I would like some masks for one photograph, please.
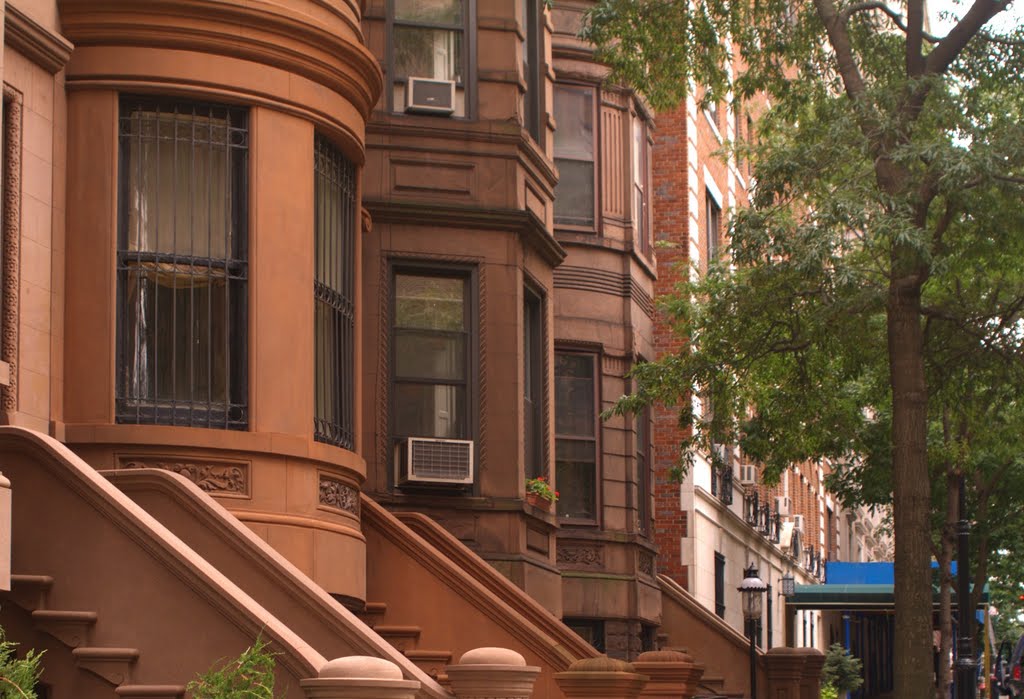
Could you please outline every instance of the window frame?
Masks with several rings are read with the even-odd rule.
[[[632,185],[631,190],[632,230],[634,247],[646,260],[651,260],[653,252],[653,224],[652,208],[653,197],[651,189],[652,174],[652,140],[649,120],[645,118],[638,109],[632,116],[630,159]],[[636,152],[638,127],[641,146],[639,157]],[[642,203],[638,208],[638,200]],[[637,208],[641,209],[638,216]]]
[[[121,94],[118,101],[118,135],[117,202],[115,272],[116,276],[115,421],[120,424],[164,425],[245,431],[249,429],[249,294],[248,261],[250,228],[249,215],[251,177],[249,172],[250,114],[247,108],[234,105],[153,95]],[[130,149],[125,147],[133,135],[124,132],[125,122],[130,123],[132,112],[143,112],[202,115],[223,112],[226,126],[225,148],[228,155],[226,180],[231,188],[229,241],[234,247],[222,258],[187,255],[175,248],[173,252],[157,250],[129,250],[131,201]],[[155,395],[141,398],[128,395],[130,344],[128,336],[128,277],[133,268],[130,261],[173,265],[176,280],[179,266],[211,270],[223,268],[228,303],[225,333],[225,397],[223,401],[179,400],[176,395],[168,401]],[[240,135],[242,144],[229,144],[232,134]],[[231,283],[239,282],[239,293],[231,294]],[[237,388],[237,401],[230,391]]]
[[[527,478],[534,478],[547,474],[548,461],[545,457],[547,443],[544,432],[544,412],[545,408],[544,387],[548,364],[546,348],[546,305],[544,295],[530,283],[523,286],[523,319],[524,383],[523,408],[524,430],[524,471]],[[534,440],[532,447],[525,435],[529,434],[526,427],[527,420],[532,420]],[[532,411],[528,409],[526,401],[532,397]],[[527,324],[531,325],[531,332],[527,333]],[[531,396],[527,396],[526,392],[529,385]]]
[[[523,20],[525,24],[523,28],[524,77],[527,88],[523,97],[524,119],[524,128],[543,151],[545,147],[545,101],[546,91],[544,83],[545,72],[544,67],[544,14],[541,0],[520,0],[523,4]]]
[[[710,188],[705,187],[705,210],[704,231],[705,253],[705,269],[718,260],[720,255],[721,239],[722,206],[712,193]]]
[[[451,25],[395,19],[395,0],[387,0],[385,13],[386,49],[386,77],[385,92],[390,113],[406,115],[403,106],[394,103],[394,85],[403,84],[408,91],[408,76],[397,76],[395,66],[395,26],[416,27],[461,31],[463,39],[461,57],[464,73],[462,81],[455,81],[456,95],[461,87],[463,94],[464,114],[460,115],[456,112],[442,118],[451,119],[471,120],[476,118],[475,95],[477,82],[476,47],[477,24],[476,19],[476,0],[457,0],[462,3],[463,17],[461,29]]]
[[[601,231],[600,203],[601,199],[600,182],[601,150],[601,134],[600,113],[602,92],[599,86],[589,83],[558,80],[553,87],[553,102],[558,103],[555,94],[561,89],[590,91],[592,95],[591,106],[593,129],[592,143],[593,149],[593,159],[588,161],[570,158],[561,158],[557,155],[558,143],[558,131],[556,127],[552,158],[557,166],[558,160],[572,160],[576,162],[590,162],[592,166],[593,190],[592,213],[592,223],[588,225],[568,223],[559,220],[557,209],[557,186],[552,210],[554,227],[558,231],[573,232],[599,236]],[[553,114],[557,126],[559,117]],[[553,103],[551,112],[555,112]]]
[[[652,504],[653,492],[653,466],[652,462],[653,418],[650,406],[645,406],[640,413],[634,414],[635,440],[635,458],[637,481],[637,509],[638,533],[649,538],[653,531],[654,515],[654,508]]]
[[[463,314],[465,331],[465,380],[458,385],[465,385],[465,397],[464,436],[456,439],[473,440],[475,454],[479,430],[479,334],[478,311],[479,307],[478,270],[475,265],[437,262],[426,260],[394,259],[389,262],[389,306],[388,331],[389,344],[388,391],[388,432],[391,451],[408,437],[445,438],[427,435],[399,434],[396,424],[397,414],[395,409],[397,392],[396,386],[401,383],[418,383],[424,385],[457,385],[450,381],[422,379],[397,378],[397,344],[396,340],[397,302],[397,278],[403,274],[451,279],[461,279],[463,283]],[[390,478],[394,478],[393,469],[389,469]]]
[[[566,484],[558,483],[558,459],[557,450],[559,440],[568,440],[576,442],[594,442],[594,500],[593,504],[594,518],[563,516],[556,506],[556,515],[559,521],[565,525],[578,526],[599,526],[601,521],[602,497],[602,457],[600,409],[601,404],[602,356],[599,351],[569,346],[558,346],[554,352],[555,363],[554,372],[554,413],[552,421],[555,447],[554,465],[556,486],[560,490],[565,490]],[[557,374],[557,355],[585,356],[591,361],[593,369],[593,402],[594,428],[593,437],[558,433]]]
[[[726,560],[725,555],[718,551],[714,551],[714,594],[715,614],[724,620],[726,614],[725,595],[725,580]]]

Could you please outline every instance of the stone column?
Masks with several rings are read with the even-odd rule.
[[[768,696],[774,699],[801,699],[801,682],[806,655],[801,648],[777,647],[769,650],[763,657],[767,677],[768,689]]]
[[[305,679],[299,681],[307,699],[413,699],[420,687],[420,682],[413,680],[404,680],[401,669],[392,662],[380,658],[361,656],[350,656],[329,661],[321,668],[317,678]]]
[[[648,678],[635,672],[634,666],[626,662],[605,657],[599,657],[579,660],[571,664],[567,671],[555,674],[555,680],[567,699],[636,699],[640,694]]]
[[[639,696],[643,699],[691,699],[696,692],[698,683],[705,670],[704,665],[695,663],[692,657],[685,653],[669,650],[643,652],[633,664],[636,671],[650,678]]]
[[[825,659],[825,655],[816,648],[801,648],[805,658],[800,685],[800,699],[819,699],[820,695],[821,674]]]
[[[524,657],[517,652],[504,648],[484,647],[468,651],[461,657],[458,664],[446,666],[446,670],[453,692],[458,699],[528,699],[532,695],[534,683],[541,670],[535,666],[527,666]]]

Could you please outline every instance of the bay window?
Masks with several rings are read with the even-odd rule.
[[[559,351],[555,356],[555,392],[556,482],[560,495],[557,505],[558,517],[595,523],[597,519],[597,388],[596,354]]]
[[[554,154],[560,177],[555,188],[554,219],[556,224],[594,230],[596,217],[595,176],[595,151],[596,91],[592,87],[569,85],[557,85],[554,94],[554,113],[556,124]]]

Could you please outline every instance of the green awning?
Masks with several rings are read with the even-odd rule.
[[[786,599],[786,606],[793,609],[826,610],[866,610],[889,611],[894,610],[894,586],[890,584],[821,584],[817,585],[795,585],[795,595]],[[989,589],[986,585],[978,608],[984,608],[988,601]],[[933,604],[937,607],[939,603],[939,591],[933,587]],[[954,591],[952,603],[956,604],[956,595]]]

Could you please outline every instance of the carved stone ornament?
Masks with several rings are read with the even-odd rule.
[[[359,495],[358,490],[343,482],[329,477],[321,476],[319,482],[319,503],[324,506],[348,512],[359,517]]]
[[[585,567],[603,567],[603,547],[592,545],[559,545],[557,551],[557,559],[559,564],[570,565]]]
[[[655,573],[655,562],[654,557],[650,552],[640,551],[638,554],[638,569],[641,574],[651,577],[654,577]]]
[[[171,471],[187,478],[204,491],[215,495],[222,494],[248,495],[248,468],[244,464],[188,462],[171,462],[131,460],[123,463],[123,468],[153,468]]]

